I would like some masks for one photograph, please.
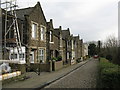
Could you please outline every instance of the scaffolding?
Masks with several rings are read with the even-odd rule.
[[[7,45],[6,47],[7,41],[8,41],[12,43],[14,42],[15,43],[10,45],[13,47],[15,47],[11,45],[15,45],[15,46],[17,49],[19,56],[22,52],[22,48],[21,43],[19,30],[18,25],[18,21],[16,13],[16,8],[19,6],[16,4],[16,0],[8,0],[10,1],[6,0],[5,2],[1,2],[0,6],[1,5],[0,7],[2,7],[2,9],[6,10],[5,11],[4,16],[5,14],[5,22],[4,25],[5,25],[4,29],[5,27],[4,32],[4,37],[3,44],[4,42],[3,46],[4,44],[4,50],[3,55],[5,60],[5,55],[7,47]],[[14,30],[14,38],[7,39],[7,37],[6,37],[11,30]],[[9,26],[8,24],[8,17],[11,17],[12,19],[12,24],[11,22]],[[2,5],[4,6],[3,8]]]

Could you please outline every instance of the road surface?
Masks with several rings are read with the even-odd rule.
[[[93,59],[91,60],[84,65],[79,68],[66,76],[47,86],[44,88],[96,88],[97,77],[98,67],[97,67],[99,62],[98,61],[98,60]]]

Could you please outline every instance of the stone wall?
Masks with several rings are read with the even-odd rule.
[[[24,64],[15,64],[11,63],[8,65],[12,68],[13,72],[14,70],[17,71],[21,71],[21,73],[26,73],[26,65]]]
[[[62,68],[63,68],[63,61],[56,61],[58,62],[53,62],[54,64],[53,63],[54,67],[54,71],[58,70]]]
[[[47,72],[50,71],[50,64],[45,64],[33,63],[35,64],[30,64],[30,71],[38,71],[39,68],[41,72],[45,72],[43,71]]]

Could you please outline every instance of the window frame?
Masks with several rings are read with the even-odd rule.
[[[43,64],[45,60],[45,49],[43,49],[41,48],[41,49],[39,49],[39,53],[38,53],[38,63],[41,60]],[[42,59],[41,59],[42,58]]]
[[[70,59],[70,54],[71,53],[67,52],[67,59]]]
[[[32,39],[38,39],[38,23],[31,21],[31,37]],[[34,31],[34,37],[33,37],[33,25],[35,26],[36,25],[36,32]],[[34,29],[35,30],[35,28]],[[36,34],[35,34],[36,33]]]
[[[53,42],[53,31],[50,30],[50,42]]]
[[[16,53],[11,53],[11,57],[10,58],[14,60],[14,59],[18,59],[18,54]]]
[[[63,47],[63,43],[62,36],[60,33],[60,47]]]
[[[46,40],[46,27],[42,25],[40,25],[40,39],[41,41],[45,41]],[[43,28],[43,35],[42,35],[42,28]],[[42,37],[42,36],[44,36]]]
[[[24,59],[25,58],[25,54],[24,53],[20,53],[19,56],[20,59]]]

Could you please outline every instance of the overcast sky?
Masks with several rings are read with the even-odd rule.
[[[57,27],[62,26],[63,29],[70,28],[72,34],[77,35],[79,34],[82,39],[83,37],[84,41],[102,40],[103,40],[108,36],[113,34],[114,35],[117,37],[118,35],[118,1],[120,0],[18,0],[17,2],[20,8],[22,8],[34,6],[37,2],[38,1],[40,1],[42,8],[44,12],[45,16],[48,22],[50,20],[48,19],[53,19],[54,25],[54,27]]]

